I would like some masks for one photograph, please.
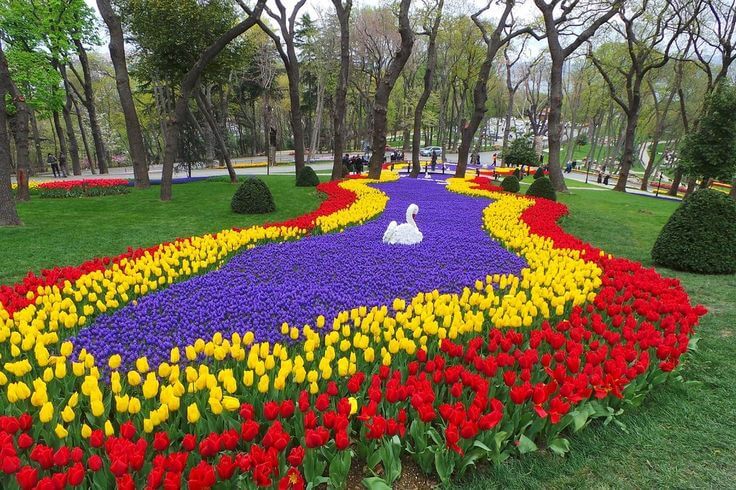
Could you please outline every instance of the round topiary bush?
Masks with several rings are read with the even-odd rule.
[[[548,177],[545,176],[538,178],[531,184],[525,195],[539,197],[551,200],[556,202],[556,192],[550,181]]]
[[[261,179],[255,178],[247,178],[237,190],[234,195],[231,202],[231,207],[234,212],[241,214],[260,214],[269,213],[276,210],[272,194],[267,186]]]
[[[310,166],[305,166],[297,176],[296,186],[301,187],[314,187],[319,185],[320,181],[318,177],[314,171]]]
[[[504,191],[508,192],[515,193],[519,192],[520,186],[519,179],[514,175],[512,175],[507,177],[502,180],[501,185]]]
[[[543,177],[544,177],[544,171],[543,167],[539,166],[535,172],[533,177],[535,180],[540,178]]]
[[[736,272],[736,202],[723,193],[708,188],[696,192],[684,200],[680,206],[672,215],[663,228],[653,247],[651,255],[655,264],[678,270],[707,274],[726,274]]]

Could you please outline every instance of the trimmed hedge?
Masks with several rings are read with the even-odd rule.
[[[231,202],[231,208],[235,213],[244,214],[260,214],[269,213],[276,210],[272,194],[266,184],[260,179],[252,177],[245,180],[236,191]]]
[[[531,184],[525,195],[539,197],[551,200],[556,202],[556,192],[550,181],[548,177],[544,176],[537,179],[535,175],[536,180]]]
[[[504,191],[512,193],[517,193],[520,189],[520,185],[519,180],[516,175],[512,175],[507,177],[502,180],[501,185]]]
[[[302,170],[297,176],[296,182],[296,186],[301,187],[315,187],[319,185],[320,181],[314,170],[309,166],[305,166]]]
[[[663,228],[652,249],[651,255],[655,264],[678,270],[706,274],[726,274],[736,272],[736,202],[723,193],[708,188],[696,192],[686,199],[672,215]]]

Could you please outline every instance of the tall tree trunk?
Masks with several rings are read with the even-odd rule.
[[[110,36],[109,49],[111,59],[115,73],[116,86],[124,116],[131,159],[133,167],[135,184],[136,188],[146,188],[150,187],[147,156],[144,140],[131,89],[126,59],[123,32],[120,18],[113,9],[110,0],[97,0],[97,5],[101,15],[108,28]]]
[[[21,225],[22,223],[18,215],[12,189],[11,178],[12,160],[6,108],[6,95],[10,93],[11,97],[16,91],[9,70],[3,49],[2,43],[0,40],[0,226],[10,226]],[[19,185],[18,192],[22,191]]]
[[[64,84],[66,95],[66,100],[64,105],[62,108],[62,112],[66,128],[66,131],[69,143],[69,148],[73,174],[77,176],[81,175],[81,167],[79,157],[79,150],[77,141],[71,116],[72,100],[72,92],[68,80],[65,66],[60,64],[59,69],[61,73]]]
[[[621,161],[621,166],[617,182],[613,190],[621,192],[626,192],[626,188],[631,167],[633,166],[636,128],[638,123],[639,106],[632,103],[629,116],[627,114],[626,127],[624,136],[623,153]]]
[[[489,75],[494,60],[499,49],[510,40],[510,36],[501,38],[515,2],[507,0],[502,14],[497,25],[489,37],[484,26],[479,19],[479,15],[489,8],[490,2],[487,7],[471,16],[472,20],[481,31],[486,45],[485,58],[480,68],[473,93],[473,112],[469,121],[463,126],[459,126],[461,133],[461,140],[458,150],[458,159],[455,176],[461,178],[465,177],[469,151],[474,137],[486,113],[486,107]]]
[[[248,12],[248,17],[217,38],[200,56],[195,64],[182,79],[179,96],[176,100],[173,113],[167,118],[165,136],[165,150],[163,162],[160,199],[164,201],[171,200],[172,196],[173,170],[178,148],[179,132],[179,124],[183,123],[188,106],[189,99],[202,73],[212,60],[234,39],[245,32],[257,22],[265,4],[265,0],[259,0],[252,12]]]
[[[415,108],[413,125],[412,142],[412,166],[411,177],[416,178],[421,171],[419,156],[420,149],[421,127],[423,112],[433,89],[434,79],[434,73],[436,68],[437,54],[436,40],[438,33],[444,4],[444,0],[439,0],[437,7],[437,12],[429,34],[429,38],[427,50],[427,59],[423,82],[423,91]]]
[[[41,145],[41,141],[37,121],[35,115],[35,111],[31,109],[30,112],[30,120],[33,137],[34,141],[34,145],[36,154],[35,164],[32,168],[34,174],[40,172],[44,171],[44,161],[42,153]]]
[[[680,186],[684,175],[684,171],[681,166],[677,166],[674,173],[672,183],[671,181],[670,188],[667,193],[670,196],[677,196],[678,192]]]
[[[379,179],[381,174],[386,144],[386,133],[388,102],[392,90],[411,54],[414,42],[414,37],[409,18],[409,10],[412,0],[401,0],[399,10],[399,31],[401,40],[399,48],[392,58],[385,75],[378,84],[373,105],[373,123],[372,146],[373,152],[370,160],[368,177],[372,179]]]
[[[64,156],[65,160],[68,153],[67,145],[67,141],[60,121],[59,114],[57,111],[52,112],[55,131],[57,135],[59,144],[59,156],[58,154],[59,163],[61,163],[61,156]],[[59,165],[59,170],[62,171],[61,165]]]
[[[548,159],[549,177],[555,189],[559,192],[567,192],[567,188],[560,164],[561,138],[561,112],[563,96],[562,85],[562,71],[564,63],[564,56],[560,50],[552,54],[551,58],[550,81],[549,87],[550,99],[548,114]]]
[[[8,129],[6,107],[6,95],[9,91],[9,72],[5,62],[3,53],[3,58],[0,62],[0,178],[0,226],[16,226],[22,224],[16,208],[11,181],[11,160],[10,139],[8,133]],[[3,48],[0,44],[0,54]]]
[[[93,175],[96,174],[95,166],[95,162],[94,158],[93,153],[90,148],[83,120],[82,113],[77,102],[75,97],[72,97],[72,101],[76,115],[78,126],[82,140],[85,153],[90,170]]]
[[[238,183],[237,175],[232,164],[227,146],[224,141],[217,124],[211,112],[211,107],[202,95],[200,91],[195,91],[195,97],[200,109],[206,120],[214,136],[216,142],[225,162],[231,183]]]
[[[97,115],[97,111],[94,99],[91,74],[87,53],[80,40],[75,40],[74,43],[77,48],[77,52],[82,69],[83,75],[82,85],[85,96],[83,102],[88,112],[91,131],[97,157],[100,174],[108,174],[108,164],[107,153],[98,120]]]
[[[316,111],[311,134],[310,145],[308,156],[308,161],[311,165],[314,156],[319,146],[319,142],[320,130],[322,122],[322,117],[324,102],[324,92],[325,88],[320,76],[318,80],[317,97],[317,102]]]

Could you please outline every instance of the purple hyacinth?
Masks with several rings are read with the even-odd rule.
[[[386,210],[380,217],[362,226],[351,228],[342,233],[307,237],[299,241],[261,246],[238,254],[220,269],[173,285],[139,299],[137,305],[130,304],[111,314],[101,315],[72,340],[77,349],[84,348],[102,360],[118,352],[126,364],[145,354],[153,366],[167,359],[170,348],[191,344],[198,338],[210,339],[217,331],[228,337],[233,332],[253,331],[257,340],[284,341],[279,329],[283,321],[295,326],[314,323],[317,315],[324,314],[328,325],[337,313],[361,305],[371,306],[388,305],[396,298],[411,299],[415,294],[437,289],[441,292],[456,293],[493,273],[518,273],[526,264],[524,260],[503,248],[482,229],[482,211],[489,203],[488,199],[469,197],[449,192],[438,182],[420,179],[403,179],[378,186],[391,197]],[[381,238],[390,220],[403,221],[409,203],[418,203],[417,225],[425,236],[422,244],[410,246],[384,245]]]

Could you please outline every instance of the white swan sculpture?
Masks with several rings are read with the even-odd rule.
[[[410,245],[422,243],[423,235],[419,230],[414,220],[414,216],[418,214],[419,208],[416,204],[412,204],[407,208],[406,215],[406,223],[398,225],[396,221],[391,222],[383,236],[383,243],[393,245],[397,244],[402,245]]]

